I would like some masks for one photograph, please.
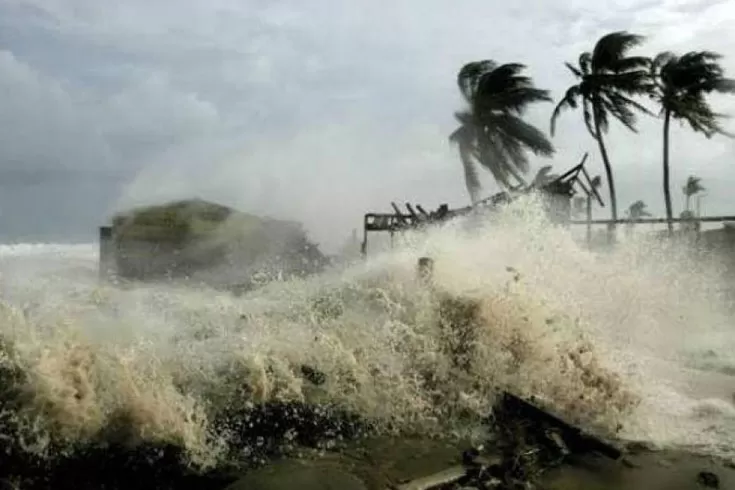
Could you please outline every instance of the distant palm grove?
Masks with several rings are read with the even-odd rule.
[[[676,119],[709,138],[717,134],[728,135],[720,124],[722,115],[713,110],[706,96],[714,92],[735,94],[735,80],[726,78],[719,62],[721,55],[708,51],[693,51],[681,55],[665,52],[652,57],[631,55],[630,51],[644,43],[643,36],[622,31],[608,34],[599,39],[590,51],[582,53],[575,64],[565,63],[573,78],[574,82],[558,100],[550,118],[550,136],[555,134],[556,121],[565,110],[579,110],[590,135],[597,144],[603,164],[609,194],[612,220],[618,220],[618,207],[612,160],[604,139],[610,124],[616,121],[635,133],[638,114],[662,118],[662,185],[669,233],[673,230],[673,214],[670,190],[669,136],[671,120]],[[497,63],[491,59],[466,63],[458,73],[457,82],[467,108],[454,114],[460,125],[449,137],[457,145],[464,172],[467,189],[473,204],[480,199],[481,186],[477,173],[480,167],[488,170],[501,188],[510,189],[527,184],[524,176],[529,170],[529,154],[550,158],[554,153],[553,144],[544,132],[523,119],[525,111],[534,103],[554,101],[549,91],[535,87],[530,77],[523,75],[525,65],[517,63]],[[629,217],[647,215],[644,204],[639,202],[627,213]],[[697,192],[703,187],[692,187],[692,177],[683,191],[687,198],[687,213],[692,191]]]

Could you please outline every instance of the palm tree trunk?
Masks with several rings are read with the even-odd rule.
[[[600,122],[597,116],[597,111],[593,110],[593,115],[596,137],[603,161],[609,188],[611,209],[611,214],[613,222],[610,227],[610,231],[614,230],[616,223],[618,214],[617,213],[617,202],[612,170],[609,159],[600,129]]]
[[[588,194],[586,204],[586,222],[587,220],[586,227],[587,227],[586,234],[586,238],[588,247],[591,247],[592,241],[592,223],[591,225],[592,217],[592,203],[591,196]]]
[[[690,210],[691,202],[691,197],[689,194],[685,194],[685,208],[688,212]]]
[[[670,111],[666,111],[664,116],[663,135],[663,187],[666,210],[667,225],[669,235],[673,235],[673,215],[670,191],[669,153],[669,143]]]

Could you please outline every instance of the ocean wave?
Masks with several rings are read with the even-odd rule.
[[[363,431],[448,437],[463,436],[484,422],[500,389],[538,398],[571,421],[602,433],[672,445],[695,445],[721,451],[735,440],[729,393],[685,391],[682,374],[692,341],[719,334],[732,342],[725,284],[719,281],[716,265],[693,260],[687,251],[638,238],[619,244],[616,250],[602,256],[583,250],[568,230],[547,224],[534,201],[519,202],[492,223],[470,231],[459,225],[407,235],[397,249],[361,263],[305,280],[278,281],[239,297],[208,289],[156,284],[122,288],[96,281],[94,246],[38,245],[5,249],[0,316],[2,395],[3,443],[12,454],[50,464],[97,447],[153,448],[173,447],[183,466],[198,470],[240,463],[247,455],[261,457],[267,448],[353,436]],[[416,279],[416,260],[427,255],[436,261],[432,288]],[[470,359],[467,369],[457,368],[457,332],[470,329],[474,336],[459,340]],[[275,423],[279,440],[268,440]],[[719,430],[700,430],[715,424]]]

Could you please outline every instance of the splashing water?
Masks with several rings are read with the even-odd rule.
[[[542,217],[538,203],[531,199],[517,202],[489,223],[457,222],[439,229],[407,235],[399,248],[366,261],[305,280],[275,282],[240,298],[211,290],[162,285],[123,287],[98,284],[96,246],[7,246],[0,248],[0,337],[3,342],[0,369],[7,380],[2,420],[12,418],[24,449],[53,459],[55,451],[70,451],[86,442],[112,438],[133,445],[150,440],[182,446],[191,464],[202,468],[219,464],[226,457],[229,434],[212,424],[219,414],[269,401],[291,401],[334,406],[369,420],[386,431],[450,436],[471,429],[490,411],[497,388],[536,395],[570,419],[602,431],[661,444],[696,446],[708,452],[735,454],[734,357],[735,333],[732,329],[728,284],[713,258],[701,259],[685,249],[639,237],[626,238],[611,252],[596,254],[579,247],[570,230],[550,225]],[[469,319],[476,330],[470,371],[458,373],[446,348],[446,328],[442,326],[441,297],[475,304]],[[418,283],[414,266],[421,255],[435,259],[434,292]],[[302,366],[312,366],[324,375],[324,383],[313,383],[304,377]]]

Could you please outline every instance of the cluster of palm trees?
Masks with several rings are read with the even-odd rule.
[[[682,187],[682,192],[685,199],[684,211],[680,214],[682,218],[693,218],[700,213],[698,208],[696,214],[692,209],[692,197],[704,197],[700,194],[706,190],[702,183],[702,179],[694,175],[690,175],[687,179]],[[647,204],[641,200],[637,200],[630,205],[626,211],[627,218],[634,221],[643,218],[652,216],[647,208]],[[699,207],[699,199],[697,206]],[[585,200],[585,198],[580,199]]]
[[[558,102],[551,116],[550,135],[554,136],[556,122],[561,113],[568,109],[581,109],[586,128],[599,147],[609,191],[612,219],[619,219],[613,171],[604,138],[613,119],[635,133],[638,114],[658,115],[640,99],[646,99],[654,103],[663,122],[663,186],[669,232],[673,230],[670,188],[669,141],[670,125],[672,118],[688,123],[692,130],[702,133],[709,138],[716,134],[727,134],[720,123],[722,115],[713,111],[706,97],[713,92],[735,93],[735,80],[726,78],[717,53],[706,51],[695,51],[681,55],[665,52],[653,57],[630,55],[631,50],[642,44],[645,37],[623,31],[608,34],[599,39],[591,52],[582,52],[576,65],[565,63],[576,80]],[[527,184],[523,177],[529,171],[529,154],[546,157],[554,155],[554,147],[545,133],[522,119],[530,105],[540,102],[553,102],[549,91],[535,87],[530,77],[523,75],[524,65],[517,63],[500,64],[490,60],[469,62],[459,71],[457,79],[460,91],[468,107],[454,115],[461,125],[450,135],[450,141],[457,144],[465,175],[466,185],[473,203],[479,201],[481,189],[477,171],[480,166],[489,171],[500,186],[509,189]]]

